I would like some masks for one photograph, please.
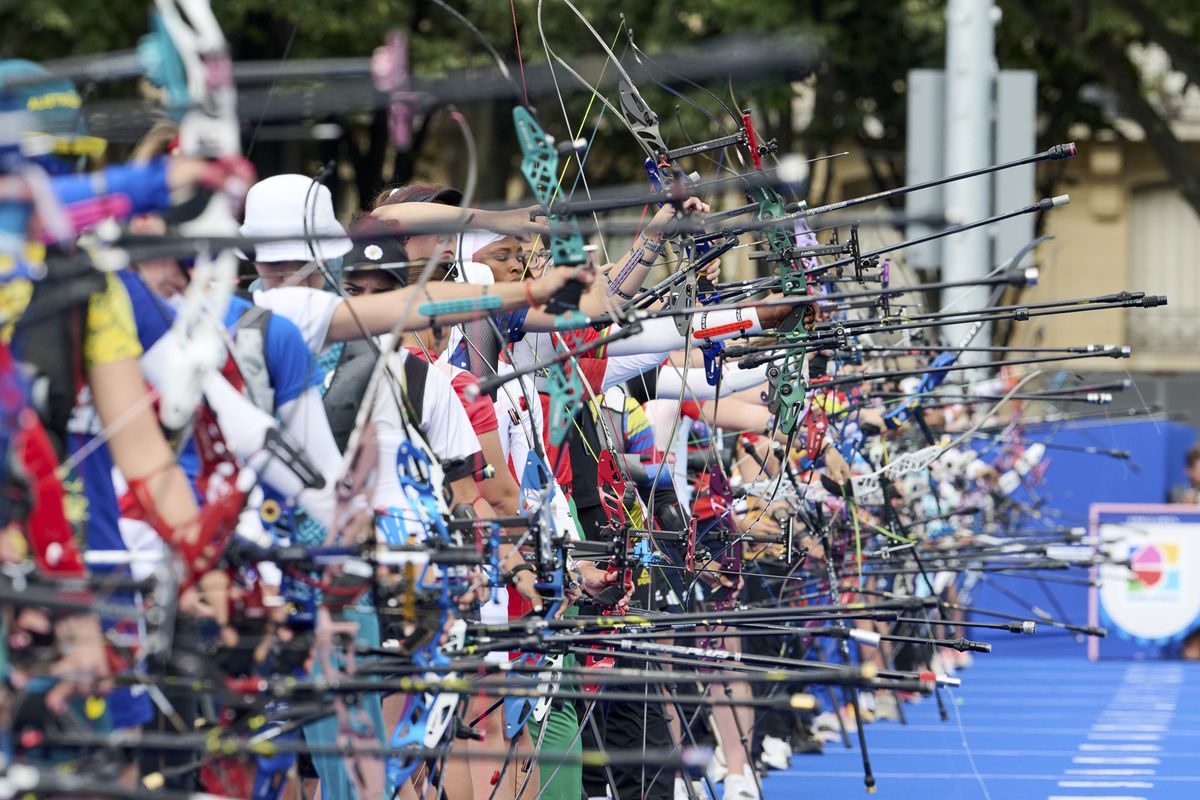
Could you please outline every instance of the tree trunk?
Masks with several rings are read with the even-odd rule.
[[[430,124],[440,107],[429,108],[420,118],[420,124],[413,130],[412,144],[409,150],[396,150],[393,163],[391,183],[396,186],[411,182],[415,174],[415,164],[417,156],[422,152],[424,142],[430,129]]]
[[[1177,139],[1166,121],[1159,115],[1142,94],[1138,76],[1134,67],[1121,49],[1103,37],[1097,37],[1089,48],[1097,58],[1097,64],[1110,87],[1116,92],[1121,106],[1141,127],[1167,173],[1196,212],[1200,215],[1200,165],[1186,147]]]
[[[366,150],[361,150],[353,137],[347,137],[348,149],[354,168],[354,177],[360,208],[365,208],[382,186],[383,166],[390,137],[387,109],[378,109],[373,113],[371,122],[368,128],[368,141]]]
[[[1104,77],[1107,86],[1116,94],[1120,106],[1144,131],[1148,141],[1171,180],[1179,189],[1189,204],[1200,214],[1200,165],[1184,145],[1177,139],[1167,123],[1142,95],[1139,76],[1120,45],[1115,42],[1109,33],[1102,32],[1084,41],[1078,41],[1077,53],[1084,54]],[[1044,32],[1067,47],[1081,36],[1058,21],[1052,13],[1047,13],[1045,0],[1020,0],[1022,7],[1037,21]]]
[[[1163,48],[1167,53],[1174,68],[1186,74],[1191,83],[1200,85],[1200,54],[1194,44],[1168,27],[1160,14],[1151,9],[1141,0],[1114,0],[1115,4],[1141,25],[1148,37]]]
[[[507,99],[476,104],[468,115],[471,133],[477,149],[478,169],[475,203],[502,202],[506,199],[507,186],[512,173],[513,154],[519,152],[512,116],[513,104]],[[452,165],[451,173],[461,182],[465,182],[467,164],[465,144],[458,140],[446,142],[446,153]]]

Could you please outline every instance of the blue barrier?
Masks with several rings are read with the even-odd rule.
[[[1040,507],[1042,516],[1038,523],[1047,527],[1060,526],[1087,528],[1089,507],[1094,502],[1156,503],[1164,501],[1171,486],[1184,483],[1184,456],[1197,439],[1194,427],[1172,422],[1145,420],[1112,422],[1091,420],[1077,422],[1036,424],[1021,429],[1022,440],[1129,451],[1129,460],[1048,448],[1045,457],[1050,461],[1042,483],[1028,492],[1020,491],[1015,499]],[[1087,569],[1049,572],[1037,579],[989,574],[973,589],[969,605],[1012,614],[1030,615],[1030,604],[1054,618],[1086,626],[1088,617]],[[1086,657],[1085,639],[1042,625],[1033,637],[991,637],[997,651],[1026,655]],[[1161,648],[1110,637],[1101,650],[1103,658],[1171,657],[1175,651],[1172,647]]]

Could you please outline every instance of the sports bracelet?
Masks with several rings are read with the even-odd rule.
[[[643,236],[642,239],[643,247],[652,251],[660,256],[665,254],[667,248],[659,241],[651,240]]]
[[[665,254],[666,250],[665,246],[660,243],[652,241],[643,237],[642,241],[643,245],[642,250],[648,250],[654,254],[649,260],[645,260],[640,256],[638,262],[644,266],[653,266],[659,257]]]

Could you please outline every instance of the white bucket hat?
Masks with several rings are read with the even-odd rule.
[[[246,196],[244,223],[239,232],[247,237],[305,236],[306,230],[312,241],[301,239],[259,243],[253,247],[253,261],[263,263],[312,260],[315,255],[327,260],[342,256],[352,248],[352,242],[345,237],[346,232],[336,218],[329,189],[306,176],[297,174],[284,174],[267,178],[253,185]]]

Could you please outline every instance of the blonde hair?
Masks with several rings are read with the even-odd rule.
[[[385,187],[372,200],[368,208],[373,211],[383,206],[411,202],[413,198],[420,197],[427,198],[450,188],[441,184],[420,182]]]

